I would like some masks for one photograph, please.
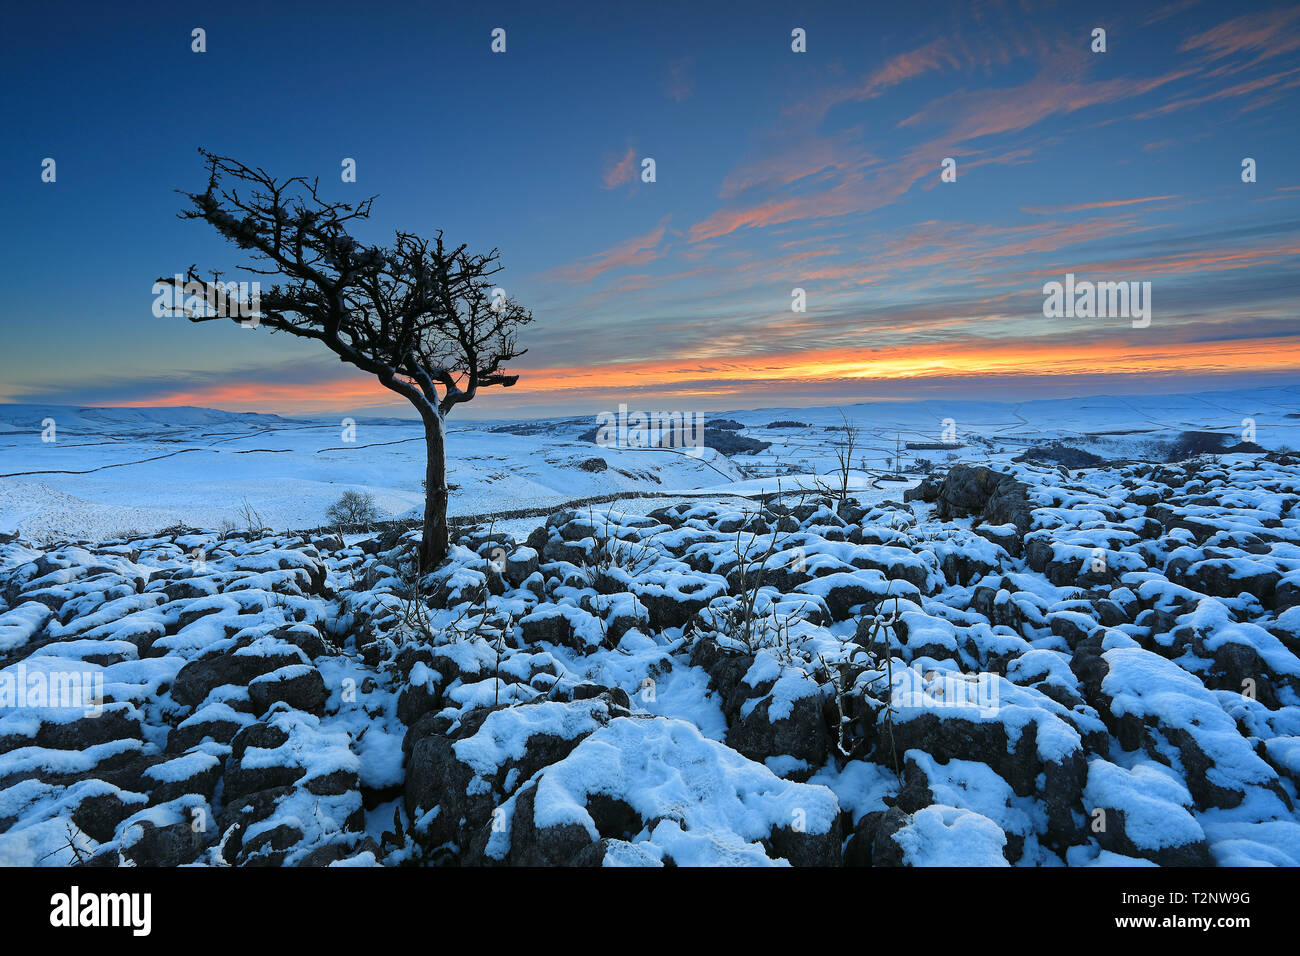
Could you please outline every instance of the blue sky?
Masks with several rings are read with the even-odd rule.
[[[1300,234],[1300,6],[1176,1],[1171,3],[597,4],[415,4],[29,5],[8,15],[3,39],[5,136],[0,151],[7,295],[0,323],[0,401],[85,404],[195,404],[263,411],[376,410],[393,396],[307,343],[217,323],[199,326],[152,316],[152,280],[195,264],[237,275],[238,254],[197,223],[178,220],[179,190],[203,186],[199,145],[284,175],[318,175],[331,198],[378,197],[362,238],[380,242],[400,228],[501,249],[504,289],[534,310],[517,388],[488,392],[467,411],[481,415],[584,413],[627,403],[691,409],[967,394],[1004,397],[1208,389],[1297,376]],[[1141,330],[1120,319],[1045,319],[1042,285],[1069,272],[1097,280],[1152,282],[1153,322]],[[957,159],[957,182],[940,182],[942,158]],[[357,160],[357,183],[339,181],[344,157]],[[790,51],[792,28],[807,30],[807,53]],[[1107,29],[1107,52],[1090,51],[1092,28]],[[494,27],[507,30],[507,53],[490,52]],[[655,159],[657,182],[639,181],[642,158]],[[1257,182],[1241,182],[1242,158],[1257,161]],[[192,28],[206,30],[207,52],[191,52]],[[807,312],[791,312],[792,288],[806,290]],[[41,182],[43,158],[56,159],[57,182]]]

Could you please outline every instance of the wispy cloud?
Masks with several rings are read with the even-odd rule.
[[[833,181],[836,176],[851,170],[864,168],[878,161],[862,147],[848,141],[843,137],[804,135],[793,137],[786,135],[777,140],[774,147],[744,161],[731,170],[724,179],[718,196],[723,199],[729,199],[756,188],[775,189],[797,184],[804,187]]]
[[[1195,73],[1190,69],[1177,69],[1158,76],[1145,78],[1119,78],[1089,82],[1064,78],[1058,73],[1045,71],[1023,84],[1006,89],[959,90],[940,98],[901,122],[900,126],[907,127],[933,123],[948,124],[952,117],[958,117],[950,126],[949,139],[958,144],[985,137],[1023,130],[1054,116],[1065,116],[1084,109],[1142,96]]]
[[[1017,59],[1030,58],[1043,59],[1050,50],[1037,33],[1023,25],[1004,24],[978,30],[967,28],[958,34],[937,37],[911,49],[895,54],[878,67],[851,84],[837,84],[806,96],[787,111],[819,119],[835,106],[878,98],[894,87],[930,74],[987,72],[996,66],[1005,66]]]
[[[1300,49],[1300,34],[1295,28],[1300,22],[1300,6],[1283,6],[1273,9],[1239,16],[1187,39],[1181,46],[1182,51],[1199,51],[1212,61],[1240,54],[1256,54],[1251,60],[1236,69],[1244,69],[1268,59],[1283,55]]]
[[[608,164],[602,176],[602,189],[614,189],[637,180],[637,155],[634,147],[629,147],[625,154],[620,158]]]
[[[553,270],[547,275],[551,278],[569,282],[587,282],[607,272],[618,269],[644,265],[661,257],[664,251],[658,248],[665,235],[670,217],[665,216],[654,230],[646,234],[628,239],[610,248],[583,259],[576,263]]]
[[[1177,195],[1163,195],[1157,196],[1117,200],[1113,200],[1057,206],[1020,206],[1022,212],[1034,215],[1048,215],[1114,208],[1177,199]]]
[[[1203,2],[1203,0],[1176,0],[1159,8],[1158,8],[1149,15],[1145,21],[1147,25],[1155,24],[1180,15]]]

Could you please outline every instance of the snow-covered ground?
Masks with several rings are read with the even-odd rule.
[[[447,563],[422,577],[414,571],[411,534],[309,532],[344,487],[369,489],[393,513],[418,503],[420,437],[408,422],[359,423],[356,444],[335,442],[337,424],[197,411],[9,410],[0,505],[9,531],[0,542],[0,865],[805,865],[999,866],[1300,865],[1300,456],[1279,450],[1294,442],[1295,390],[1263,389],[1195,398],[964,406],[968,422],[933,404],[846,407],[862,434],[848,495],[827,494],[842,418],[835,408],[721,413],[773,447],[733,458],[599,448],[580,437],[591,421],[461,426],[451,437],[458,514],[499,515],[616,494],[621,500],[463,527]],[[245,497],[277,528],[263,534],[216,528]],[[935,444],[903,455],[907,481],[893,481],[895,441]],[[32,418],[60,421],[57,443],[32,437]],[[131,514],[137,534],[98,531]]]
[[[955,459],[1003,464],[1034,446],[1057,440],[1105,458],[1162,460],[1185,432],[1216,432],[1238,443],[1248,422],[1265,449],[1300,445],[1300,386],[1188,395],[1054,400],[1012,404],[988,402],[885,402],[832,408],[772,409],[710,413],[705,422],[742,422],[742,435],[772,443],[764,452],[727,457],[709,449],[700,459],[670,449],[606,449],[580,437],[596,424],[591,417],[519,423],[451,422],[448,450],[452,516],[547,508],[585,497],[671,492],[738,493],[815,484],[813,476],[833,473],[843,414],[862,432],[853,456],[855,479],[866,486],[869,475],[916,466],[918,459],[939,464]],[[318,527],[342,490],[370,491],[382,512],[395,517],[421,508],[424,450],[419,422],[402,419],[360,420],[348,442],[340,420],[306,420],[198,409],[101,409],[0,405],[0,533],[21,530],[30,537],[100,539],[182,525],[217,528],[230,521],[242,527],[245,501],[276,530]],[[596,457],[609,467],[591,472],[578,466]],[[869,490],[888,496],[892,486],[885,482]],[[905,448],[950,443],[954,448]],[[45,425],[54,422],[53,442]]]
[[[347,442],[341,423],[183,409],[125,410],[0,406],[0,530],[22,530],[32,537],[67,536],[94,540],[132,532],[148,532],[179,524],[216,528],[229,521],[243,527],[246,501],[271,528],[312,528],[324,524],[326,510],[346,488],[371,492],[381,512],[394,517],[422,508],[425,449],[420,423],[401,419],[359,421]],[[610,467],[598,473],[578,467],[605,450],[576,438],[592,424],[573,422],[530,437],[487,431],[496,425],[452,427],[449,442],[449,481],[455,486],[450,511],[452,515],[538,508],[581,497],[719,483],[740,475],[728,460],[710,453],[699,460],[671,450],[622,451],[610,456]],[[56,441],[43,442],[41,421],[54,420]]]

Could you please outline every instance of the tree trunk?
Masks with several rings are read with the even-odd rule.
[[[436,416],[425,417],[426,461],[426,497],[422,539],[420,551],[420,569],[422,574],[432,571],[446,558],[449,547],[449,532],[447,522],[447,509],[449,494],[446,478],[446,456],[444,422]]]

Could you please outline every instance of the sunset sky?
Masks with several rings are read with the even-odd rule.
[[[953,396],[1008,399],[1229,388],[1300,378],[1300,4],[1193,1],[1140,3],[370,4],[324,2],[309,4],[27,4],[6,14],[0,188],[7,295],[0,316],[0,402],[96,405],[196,405],[246,411],[407,414],[401,400],[313,344],[233,325],[154,318],[152,280],[196,265],[238,278],[240,255],[200,223],[177,220],[181,189],[203,188],[199,145],[283,175],[319,175],[324,195],[345,200],[378,195],[361,240],[384,242],[398,228],[501,249],[501,286],[535,313],[514,390],[491,389],[457,416],[585,414],[618,406],[713,409]],[[1153,315],[1146,329],[1119,318],[1044,318],[1042,286],[1069,273],[1090,280],[1151,282]],[[344,157],[357,160],[357,183],[339,181]],[[492,28],[507,30],[507,52],[490,52]],[[191,53],[192,28],[206,29],[207,53]],[[940,182],[943,158],[957,159],[957,182]],[[793,28],[807,30],[807,53],[791,52]],[[642,158],[655,159],[657,182],[640,181]],[[1107,52],[1090,51],[1094,27],[1106,29]],[[1257,182],[1242,183],[1242,158],[1256,160]],[[57,161],[57,182],[41,182],[43,158]],[[791,311],[792,288],[806,290],[807,312]]]

